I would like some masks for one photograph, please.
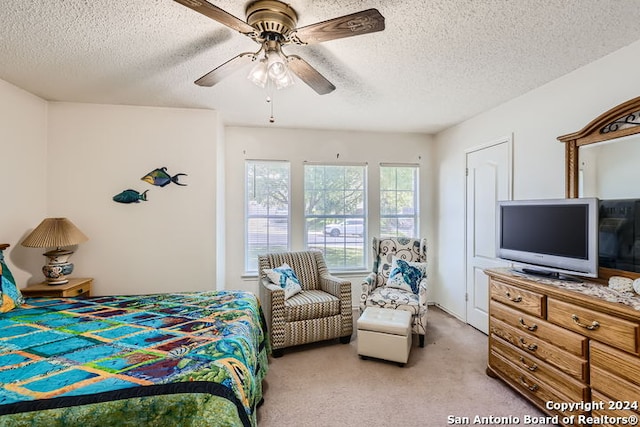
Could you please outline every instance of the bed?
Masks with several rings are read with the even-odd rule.
[[[137,426],[257,426],[256,410],[262,399],[262,381],[267,371],[268,340],[261,308],[255,294],[239,291],[206,292],[78,298],[28,298],[20,305],[0,315],[0,426]]]

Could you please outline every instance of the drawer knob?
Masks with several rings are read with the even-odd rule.
[[[595,330],[599,328],[600,324],[596,321],[594,321],[589,325],[581,323],[579,317],[573,313],[572,318],[573,322],[577,325],[583,328],[590,330]]]
[[[537,344],[527,344],[524,338],[520,337],[519,340],[520,343],[522,347],[530,351],[536,351],[538,347]]]
[[[538,389],[538,385],[536,384],[530,385],[528,384],[523,376],[520,376],[520,383],[524,386],[529,390],[533,392],[534,392]]]
[[[507,291],[506,293],[506,297],[511,301],[517,303],[518,303],[522,301],[522,297],[521,296],[513,297],[511,296],[510,292]]]
[[[538,365],[534,363],[533,365],[528,365],[524,358],[525,357],[520,357],[520,361],[523,365],[525,367],[530,371],[534,371],[537,370],[538,366]]]
[[[536,331],[538,326],[535,324],[534,324],[530,326],[526,325],[526,324],[523,318],[521,318],[523,317],[519,318],[519,322],[520,326],[530,331]]]

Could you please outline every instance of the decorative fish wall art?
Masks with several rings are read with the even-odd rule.
[[[118,194],[113,196],[113,200],[117,202],[126,204],[133,203],[138,203],[141,201],[148,201],[146,194],[149,190],[146,190],[142,193],[132,189],[127,189]]]
[[[160,167],[150,172],[140,179],[154,186],[163,187],[173,182],[177,185],[182,186],[188,185],[179,182],[179,176],[188,176],[184,173],[179,173],[172,176],[167,172],[167,167]],[[141,193],[132,189],[127,189],[116,195],[112,198],[115,202],[128,204],[133,203],[138,203],[141,201],[147,201],[147,190]]]
[[[183,186],[188,185],[178,182],[180,176],[188,176],[184,173],[179,173],[173,176],[167,173],[167,167],[160,167],[162,168],[157,168],[144,176],[140,179],[152,185],[163,187],[171,183],[172,182],[178,185]]]

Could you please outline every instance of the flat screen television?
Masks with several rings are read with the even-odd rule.
[[[497,205],[497,257],[515,263],[524,273],[535,274],[562,279],[571,279],[563,274],[593,277],[598,277],[598,198],[579,198],[577,199],[557,199],[500,201]]]

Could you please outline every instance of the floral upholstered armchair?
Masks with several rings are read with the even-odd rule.
[[[321,251],[301,251],[265,254],[258,257],[259,269],[259,292],[271,343],[273,357],[281,357],[284,348],[318,341],[339,338],[341,343],[346,344],[350,342],[353,326],[351,282],[331,276]]]
[[[398,238],[373,238],[373,271],[366,277],[361,286],[360,310],[361,314],[369,306],[409,311],[412,315],[412,332],[418,334],[420,347],[424,347],[424,339],[426,331],[428,310],[427,301],[427,239]]]

